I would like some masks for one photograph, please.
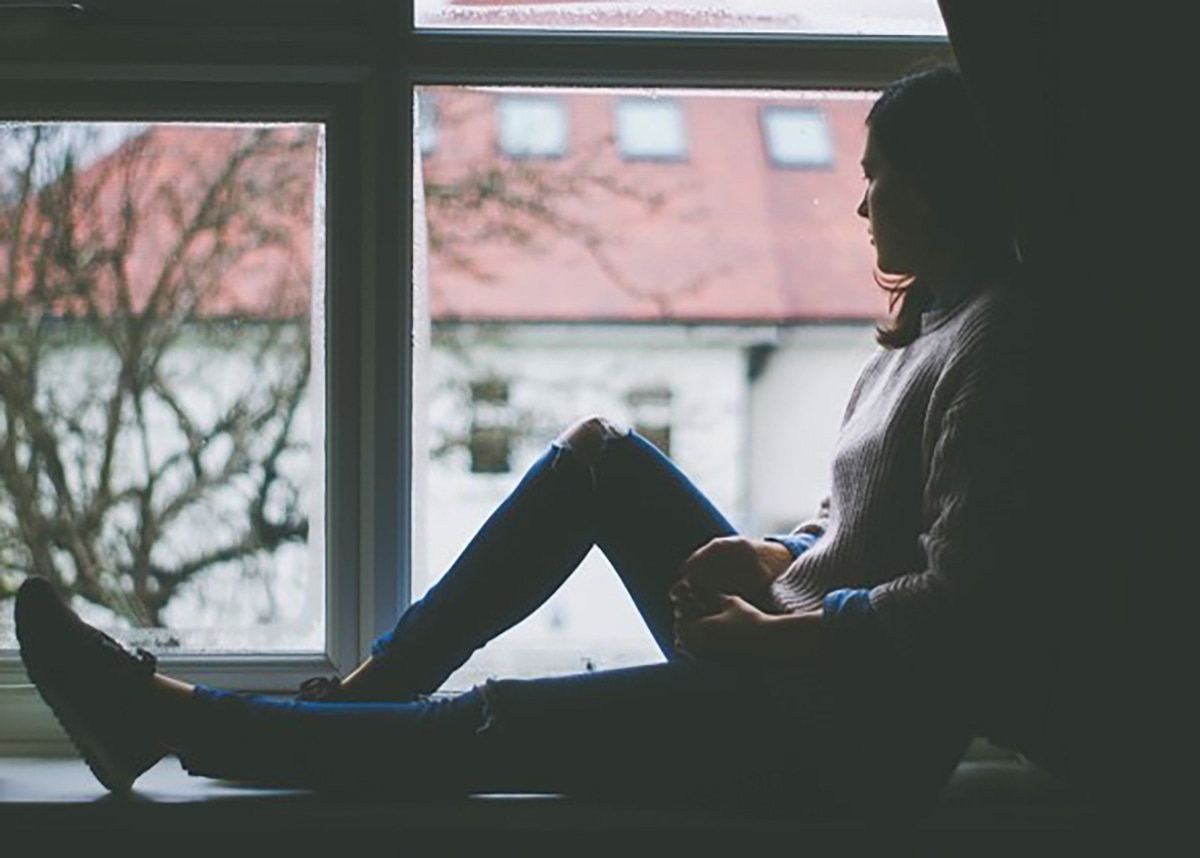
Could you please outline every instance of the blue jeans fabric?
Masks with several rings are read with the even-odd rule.
[[[199,688],[180,758],[193,774],[343,789],[385,789],[422,795],[494,791],[547,792],[687,801],[764,802],[805,800],[811,808],[855,794],[913,798],[918,782],[933,790],[952,767],[966,739],[950,729],[905,730],[920,708],[881,700],[869,684],[832,685],[824,676],[794,677],[799,693],[782,695],[759,668],[694,662],[678,657],[672,647],[673,612],[667,594],[680,565],[698,546],[735,531],[708,500],[650,443],[632,433],[610,436],[592,463],[564,444],[553,444],[477,533],[447,573],[372,648],[407,694],[431,693],[480,646],[529,615],[558,588],[595,544],[608,556],[668,661],[664,664],[546,679],[496,681],[453,698],[403,703],[340,704],[298,703]],[[880,742],[862,741],[860,729],[872,724]],[[878,752],[891,747],[905,748],[903,759]]]
[[[389,663],[398,685],[413,693],[431,693],[477,649],[533,612],[559,588],[595,544],[611,562],[665,657],[673,658],[673,611],[667,593],[681,564],[692,552],[715,537],[734,534],[734,528],[674,464],[642,437],[633,432],[608,438],[593,467],[561,442],[555,442],[484,524],[440,581],[404,613],[393,630],[374,641],[373,656]]]

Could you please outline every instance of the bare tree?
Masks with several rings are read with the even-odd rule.
[[[0,596],[9,596],[26,573],[47,577],[62,590],[109,609],[138,627],[159,626],[163,609],[181,588],[213,568],[268,555],[284,543],[306,540],[309,524],[301,499],[305,445],[297,418],[310,380],[308,251],[317,136],[312,128],[207,129],[205,135],[167,126],[143,129],[97,160],[95,127],[56,124],[0,128],[0,518]]]
[[[33,124],[0,126],[0,599],[11,596],[25,575],[36,574],[140,627],[161,627],[164,611],[181,589],[222,567],[249,578],[282,546],[307,540],[309,523],[303,499],[309,450],[301,418],[311,372],[310,333],[314,183],[319,151],[314,127],[214,128],[155,126],[137,129],[103,153],[97,125]],[[623,182],[609,162],[613,141],[600,138],[557,163],[521,163],[491,152],[424,175],[430,254],[476,280],[492,278],[478,251],[496,243],[530,248],[563,241],[583,247],[618,288],[669,309],[670,301],[699,287],[695,282],[640,284],[623,269],[586,213],[589,204],[607,195],[653,213],[668,203],[663,191]],[[493,105],[491,96],[459,99],[459,114],[441,117],[446,129]],[[462,349],[454,332],[442,327],[436,340],[439,348]],[[542,417],[522,413],[520,432],[541,432]],[[449,435],[438,442],[438,453],[465,445],[467,438]]]

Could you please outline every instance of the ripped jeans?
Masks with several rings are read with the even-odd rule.
[[[479,647],[532,613],[561,585],[595,544],[606,554],[666,657],[666,663],[557,678],[494,681],[456,697],[404,703],[300,703],[198,688],[191,737],[179,753],[185,768],[193,774],[340,789],[383,789],[416,795],[486,792],[547,792],[672,801],[794,801],[803,793],[810,805],[843,793],[834,781],[863,742],[853,712],[879,713],[873,701],[830,690],[821,677],[796,677],[800,695],[784,694],[758,670],[689,661],[673,652],[673,610],[667,594],[683,561],[704,543],[735,530],[674,465],[636,432],[607,431],[597,455],[588,458],[561,440],[550,447],[477,533],[438,584],[404,613],[393,630],[377,639],[372,650],[407,695],[431,693]],[[878,774],[869,783],[878,788],[887,781]]]

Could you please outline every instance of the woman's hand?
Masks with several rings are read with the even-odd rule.
[[[738,596],[719,595],[713,598],[710,611],[702,615],[675,618],[675,649],[683,655],[702,661],[732,660],[793,666],[820,658],[822,615],[820,611],[785,614],[767,614]]]
[[[792,556],[786,547],[778,543],[736,536],[713,539],[693,553],[681,566],[676,583],[668,593],[676,608],[676,613],[691,617],[712,613],[721,606],[716,597],[721,595],[738,596],[754,605],[765,607],[765,597],[770,584],[792,563]]]
[[[675,649],[686,656],[700,660],[756,657],[762,644],[756,638],[768,621],[769,616],[739,596],[718,594],[710,598],[705,613],[681,617],[677,611],[675,627]]]

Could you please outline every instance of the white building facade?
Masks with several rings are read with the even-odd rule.
[[[417,488],[418,522],[424,522],[414,545],[414,600],[427,590],[561,429],[584,415],[600,414],[636,427],[657,443],[742,533],[757,534],[784,529],[811,513],[827,490],[830,461],[844,407],[855,377],[875,347],[870,324],[775,326],[563,324],[438,325],[429,354],[423,416],[430,455]],[[595,549],[557,595],[532,617],[484,649],[448,685],[462,688],[490,676],[533,676],[651,662],[662,658],[606,559]]]

